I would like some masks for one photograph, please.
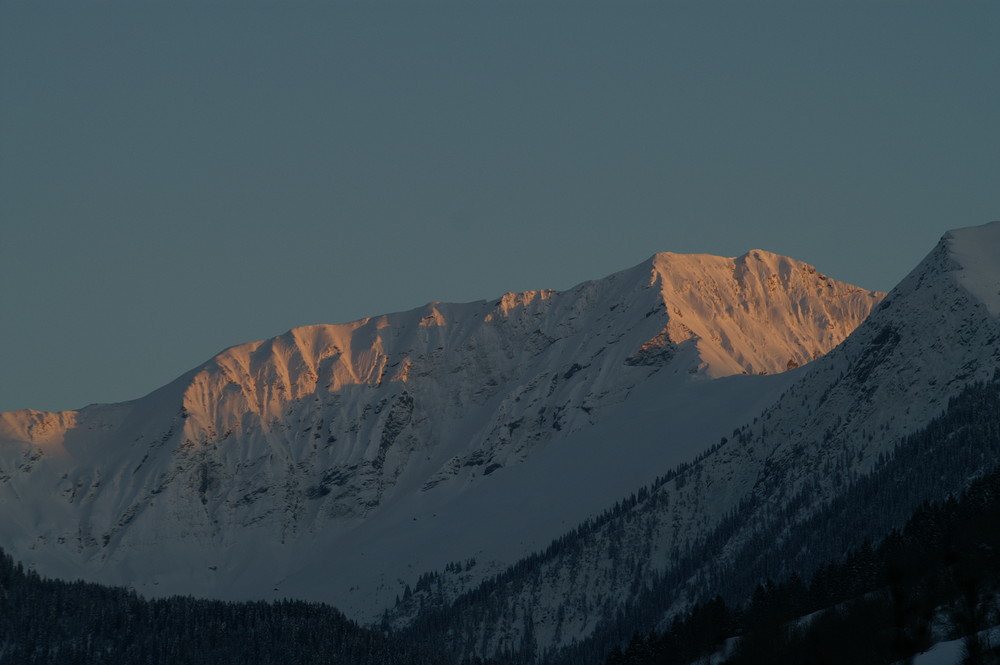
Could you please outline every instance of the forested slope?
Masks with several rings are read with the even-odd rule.
[[[144,665],[216,664],[295,665],[320,664],[369,665],[436,665],[448,662],[429,649],[412,648],[372,630],[363,629],[329,606],[296,601],[236,603],[180,597],[146,600],[129,590],[79,582],[68,582],[45,579],[15,563],[9,555],[0,552],[0,663],[69,665],[98,663]]]

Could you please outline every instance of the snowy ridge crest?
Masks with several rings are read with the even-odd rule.
[[[956,277],[965,289],[979,299],[994,316],[1000,316],[1000,275],[996,269],[1000,262],[1000,220],[982,226],[959,229],[948,232],[944,237],[942,242],[947,243],[949,254],[954,260],[959,271]]]

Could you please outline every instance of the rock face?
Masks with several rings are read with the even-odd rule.
[[[804,263],[756,250],[737,258],[659,253],[639,266],[562,292],[532,291],[469,304],[432,303],[418,309],[344,324],[302,327],[270,340],[234,346],[141,400],[59,413],[22,411],[0,414],[0,545],[45,574],[132,585],[148,593],[190,593],[231,598],[297,596],[329,600],[362,619],[380,611],[418,572],[475,557],[481,576],[517,559],[674,464],[691,459],[773,400],[799,373],[774,376],[827,353],[860,324],[884,296],[830,279]],[[514,541],[503,528],[517,528]]]
[[[653,260],[655,279],[667,311],[668,321],[661,334],[675,345],[694,339],[703,363],[698,368],[713,378],[739,373],[773,374],[797,367],[823,355],[849,335],[868,314],[874,302],[883,296],[835,281],[816,271],[812,266],[760,250],[754,250],[734,260],[711,256],[687,256],[665,253],[656,255]]]

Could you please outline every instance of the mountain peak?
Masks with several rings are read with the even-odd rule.
[[[753,249],[738,257],[730,258],[701,254],[658,253],[652,259],[652,284],[658,284],[670,321],[664,333],[674,344],[694,339],[703,364],[697,370],[710,377],[738,374],[773,374],[799,366],[827,352],[847,336],[885,295],[831,279],[809,264],[763,250]]]
[[[984,225],[957,229],[947,232],[941,242],[947,246],[950,256],[958,266],[956,277],[961,285],[984,304],[993,316],[1000,316],[1000,221],[995,221]]]

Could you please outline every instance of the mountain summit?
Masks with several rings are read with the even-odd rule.
[[[757,374],[779,373],[806,363],[824,354],[850,334],[884,295],[830,279],[807,264],[762,250],[754,250],[734,259],[706,255],[658,254],[653,257],[651,274],[664,304],[668,321],[661,334],[675,346],[692,340],[703,363],[697,367],[713,378],[740,373]]]
[[[779,374],[827,353],[855,329],[884,296],[830,279],[805,263],[755,249],[738,258],[662,253],[628,270],[560,292],[531,291],[468,304],[433,304],[345,324],[305,326],[269,340],[234,346],[141,400],[56,414],[28,410],[0,414],[0,545],[48,574],[132,585],[148,593],[189,593],[234,598],[300,596],[330,600],[359,617],[384,608],[414,574],[459,560],[478,559],[480,576],[516,560],[668,467],[691,459],[773,400],[790,380]]]

